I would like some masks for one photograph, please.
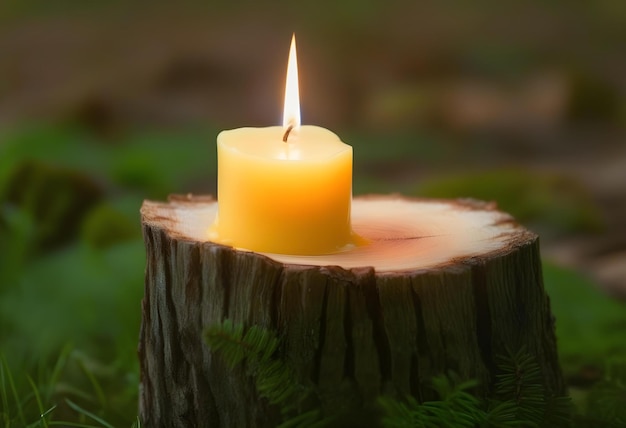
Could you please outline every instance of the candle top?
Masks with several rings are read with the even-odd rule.
[[[322,161],[352,150],[352,147],[342,142],[338,136],[327,129],[317,126],[305,125],[291,131],[287,143],[282,138],[284,131],[283,127],[278,126],[261,128],[254,128],[250,127],[224,131],[217,136],[217,144],[222,148],[236,152],[241,155],[256,158],[276,160]]]

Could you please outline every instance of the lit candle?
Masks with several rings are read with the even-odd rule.
[[[263,128],[242,128],[220,132],[217,138],[218,162],[218,213],[210,232],[210,239],[223,244],[259,252],[301,255],[317,255],[338,252],[351,247],[356,239],[351,230],[352,168],[352,147],[345,144],[332,131],[316,126],[301,126],[300,119],[296,49],[294,35],[290,48],[284,106],[283,125]]]

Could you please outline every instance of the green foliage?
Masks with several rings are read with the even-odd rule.
[[[245,358],[249,375],[256,379],[256,386],[261,396],[267,398],[271,404],[285,403],[299,390],[293,380],[294,374],[288,367],[272,357],[276,351],[279,341],[272,333],[257,326],[252,326],[244,334],[242,325],[234,325],[229,321],[225,321],[222,325],[210,327],[205,334],[206,339],[213,349],[221,351],[229,364],[233,367],[240,364]]]
[[[233,368],[240,365],[245,361],[245,368],[248,376],[254,379],[258,393],[270,403],[279,407],[284,420],[280,427],[287,428],[323,426],[325,422],[319,410],[302,411],[300,404],[312,390],[297,382],[297,377],[291,368],[276,356],[279,344],[279,338],[270,331],[257,326],[252,326],[245,331],[241,324],[234,324],[229,320],[225,320],[221,323],[212,325],[205,331],[205,340],[214,351],[219,351],[226,362]]]
[[[497,357],[497,373],[493,396],[481,400],[471,393],[477,382],[464,380],[452,373],[435,377],[432,381],[432,386],[440,399],[421,403],[411,396],[406,397],[401,402],[390,396],[380,396],[378,403],[383,410],[382,425],[389,428],[417,427],[426,428],[436,428],[491,427],[495,428],[520,427],[566,427],[572,425],[572,407],[569,397],[551,396],[546,392],[539,363],[524,349]],[[278,355],[280,340],[273,332],[256,326],[247,329],[229,320],[225,320],[221,323],[210,326],[205,333],[205,339],[212,349],[219,352],[231,368],[244,367],[245,371],[255,382],[259,395],[280,408],[284,419],[281,428],[298,427],[325,426],[346,416],[342,414],[324,414],[321,409],[300,408],[305,397],[316,394],[315,386],[299,383],[292,369]],[[622,416],[611,413],[624,397],[620,395],[626,382],[611,378],[605,386],[599,385],[597,398],[589,398],[606,404],[604,414],[596,420],[610,421],[612,417],[620,422]]]
[[[215,174],[214,130],[193,128],[184,132],[128,132],[108,141],[73,126],[41,126],[4,133],[0,147],[0,350],[5,355],[0,365],[0,426],[4,428],[35,426],[103,426],[97,421],[70,405],[69,401],[113,426],[129,426],[136,416],[138,375],[136,347],[145,260],[137,214],[141,201],[146,197],[163,198],[168,192],[209,191],[205,184],[212,182]],[[592,373],[576,402],[581,413],[576,426],[595,427],[619,413],[620,382],[614,369],[603,371],[606,358],[626,355],[623,333],[626,322],[626,307],[597,291],[596,285],[578,273],[544,262],[545,283],[557,321],[559,353],[568,381],[578,384],[588,371]],[[364,146],[355,152],[355,168],[363,168],[354,187],[362,192],[398,190],[398,183],[390,184],[386,167],[402,156],[437,162],[449,155],[446,143],[423,135],[417,145],[413,135],[354,135],[339,133],[349,142],[358,142]],[[311,408],[317,391],[291,377],[290,371],[276,362],[280,347],[273,339],[247,337],[264,343],[274,352],[241,359],[240,366],[250,371],[256,358],[258,368],[249,373],[266,396],[286,411],[283,427],[328,425],[330,411]],[[506,399],[482,404],[488,426],[506,426],[514,421],[519,407]],[[531,207],[549,198],[512,185],[492,197],[506,203],[514,192],[522,194]],[[92,185],[102,194],[85,208],[81,208],[82,198]],[[490,182],[510,181],[514,184],[527,179],[527,173],[513,179],[494,173]],[[543,220],[544,211],[534,207],[527,218]],[[580,204],[571,209],[573,218],[586,199],[574,197]],[[69,231],[65,227],[74,212],[80,212]],[[531,178],[526,185],[533,189],[540,185]],[[242,331],[242,344],[249,331]],[[556,228],[562,227],[547,215]],[[284,385],[287,378],[296,386]],[[465,189],[475,186],[470,179]]]
[[[626,361],[621,360],[610,364],[604,377],[589,392],[584,406],[575,414],[569,397],[546,395],[540,368],[536,360],[523,350],[497,357],[498,376],[496,380],[494,397],[486,400],[479,400],[471,395],[469,391],[476,384],[472,382],[462,382],[453,375],[440,376],[433,379],[433,386],[441,400],[421,403],[411,397],[406,397],[404,402],[385,396],[379,398],[379,402],[385,413],[383,425],[389,428],[481,427],[490,428],[522,427],[547,428],[560,427],[591,428],[618,428],[626,426]]]
[[[74,126],[34,126],[4,133],[0,147],[0,349],[4,356],[1,374],[0,424],[3,428],[35,425],[85,426],[101,424],[70,407],[66,399],[116,426],[129,426],[137,413],[138,368],[136,351],[145,258],[137,211],[146,195],[162,198],[169,192],[190,191],[189,182],[214,175],[214,131],[205,129],[180,132],[127,133],[110,142]],[[73,352],[58,360],[68,364],[57,364],[55,357],[63,354],[66,343],[73,343]]]
[[[468,428],[473,427],[485,418],[485,412],[481,409],[479,400],[468,391],[476,385],[474,381],[461,382],[453,375],[447,376],[443,375],[436,377],[432,380],[434,389],[438,394],[441,400],[420,403],[412,397],[406,397],[406,402],[401,402],[386,396],[379,397],[379,403],[384,410],[385,414],[382,421],[384,426],[388,428],[405,428],[412,427],[435,428]]]
[[[590,367],[600,374],[605,361],[626,356],[626,341],[623,334],[626,329],[626,304],[611,298],[599,290],[597,285],[588,278],[574,271],[557,266],[547,261],[543,261],[543,270],[545,287],[550,297],[551,308],[556,320],[556,330],[558,341],[559,358],[566,378],[572,382],[587,383],[595,381],[598,377],[585,380]]]
[[[577,426],[590,426],[595,423],[595,426],[604,426],[608,428],[617,428],[626,426],[626,360],[613,361],[608,364],[604,378],[594,385],[587,395],[586,406],[586,411],[580,422]]]
[[[511,169],[512,170],[499,170],[455,176],[423,183],[416,193],[424,197],[447,198],[469,197],[489,201],[496,201],[501,209],[512,214],[520,222],[534,225],[549,233],[561,233],[581,231],[593,232],[600,230],[603,226],[600,214],[593,203],[589,194],[574,180],[563,176]]]
[[[25,375],[23,379],[19,379],[14,376],[5,358],[0,355],[0,420],[0,426],[5,428],[20,427],[50,427],[54,426],[71,427],[102,427],[109,428],[113,426],[100,415],[106,410],[110,417],[117,412],[106,405],[95,411],[89,411],[86,407],[94,407],[93,403],[98,399],[87,390],[82,388],[90,382],[95,389],[102,389],[98,379],[102,377],[87,366],[83,358],[68,346],[63,351],[53,366],[52,371],[43,370],[35,376]],[[83,366],[85,377],[89,378],[89,382],[81,382],[72,373],[77,364]],[[80,406],[76,401],[86,403]],[[116,405],[115,400],[111,400],[113,405]],[[70,387],[69,382],[75,385]],[[136,422],[134,426],[140,427]],[[23,388],[20,383],[24,384]]]
[[[416,427],[423,428],[445,427],[454,428],[473,427],[477,426],[498,428],[513,427],[565,427],[570,425],[571,409],[568,397],[551,397],[546,394],[539,365],[534,358],[523,349],[515,353],[509,353],[497,358],[498,375],[496,380],[494,397],[487,400],[480,400],[469,392],[477,383],[470,381],[463,382],[453,374],[438,376],[433,379],[433,387],[441,400],[420,403],[412,397],[406,397],[404,403],[389,397],[380,397],[379,402],[387,414],[383,419],[383,425],[388,428]]]
[[[34,238],[37,249],[44,249],[70,241],[76,234],[81,220],[87,211],[102,198],[102,191],[90,176],[79,171],[50,165],[45,163],[32,161],[25,161],[17,165],[8,179],[3,192],[0,193],[0,205],[17,207],[32,216],[32,223],[34,227]]]
[[[74,126],[48,126],[42,125],[14,131],[3,136],[0,146],[0,194],[16,166],[25,163],[43,164],[66,170],[81,171],[96,181],[123,188],[125,192],[140,191],[139,203],[144,197],[164,198],[170,193],[183,193],[199,186],[195,182],[210,182],[214,180],[216,169],[216,152],[214,143],[217,132],[210,128],[189,128],[184,131],[129,132],[112,141],[96,137],[82,128]]]
[[[80,414],[98,423],[102,426],[106,428],[114,428],[113,426],[96,415],[81,407],[75,403],[70,400],[66,399],[68,406]]]
[[[168,193],[185,193],[193,189],[207,193],[213,192],[205,183],[211,183],[215,178],[217,170],[217,163],[215,143],[217,132],[212,129],[193,129],[183,132],[155,132],[130,135],[114,149],[108,173],[115,183],[128,189],[139,189],[143,197],[158,198],[163,199]]]
[[[27,263],[31,255],[36,251],[35,228],[32,216],[25,212],[13,206],[4,205],[0,205],[0,236],[0,267],[0,292],[17,279]],[[0,325],[0,332],[3,330]]]
[[[115,208],[108,204],[101,204],[90,212],[86,217],[82,225],[81,235],[84,240],[95,248],[105,248],[117,243],[139,238],[140,233],[140,229],[137,224],[132,222],[128,217]]]
[[[524,348],[514,353],[508,350],[507,355],[497,356],[497,366],[499,372],[496,377],[495,396],[500,403],[508,403],[507,407],[514,410],[515,419],[533,426],[541,427],[568,426],[571,418],[571,405],[568,397],[555,397],[548,395],[544,388],[541,368],[534,358]]]
[[[28,269],[19,273],[19,279],[2,285],[0,304],[0,337],[2,347],[10,362],[25,366],[33,365],[54,355],[68,342],[80,344],[81,349],[107,362],[121,357],[135,365],[135,349],[140,313],[138,307],[142,294],[143,267],[145,263],[142,241],[134,240],[99,250],[94,250],[84,244],[76,244],[27,263]]]

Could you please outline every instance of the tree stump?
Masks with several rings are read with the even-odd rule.
[[[429,381],[435,376],[452,370],[465,379],[478,379],[477,395],[487,396],[493,392],[497,355],[524,347],[539,363],[548,393],[561,396],[565,389],[557,358],[553,319],[542,281],[538,238],[492,204],[471,200],[432,200],[408,199],[397,196],[372,196],[353,199],[352,228],[371,243],[348,252],[323,256],[292,256],[256,253],[224,246],[205,240],[218,206],[210,196],[171,196],[168,203],[145,201],[141,210],[147,262],[139,352],[141,366],[140,417],[147,427],[276,427],[280,414],[259,395],[243,367],[232,368],[202,339],[205,328],[228,319],[247,327],[257,325],[275,332],[281,337],[280,359],[293,368],[300,381],[311,383],[319,393],[319,407],[326,412],[341,406],[355,408],[368,422],[365,426],[375,426],[376,398],[383,393],[401,398],[410,395],[420,400],[434,399]]]

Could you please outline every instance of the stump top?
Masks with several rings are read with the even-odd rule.
[[[497,210],[495,204],[472,200],[445,200],[411,199],[395,195],[381,196],[354,197],[352,205],[352,225],[355,232],[369,241],[369,244],[341,253],[316,256],[302,256],[260,253],[278,262],[295,265],[338,266],[346,269],[372,267],[378,272],[390,272],[429,269],[446,265],[454,265],[470,259],[495,256],[507,253],[513,248],[536,240],[538,236],[516,223],[510,215]],[[217,203],[211,196],[173,195],[168,202],[144,201],[141,211],[143,225],[163,229],[171,238],[199,242],[205,242],[209,245],[219,245],[208,240],[208,232],[217,212]]]

